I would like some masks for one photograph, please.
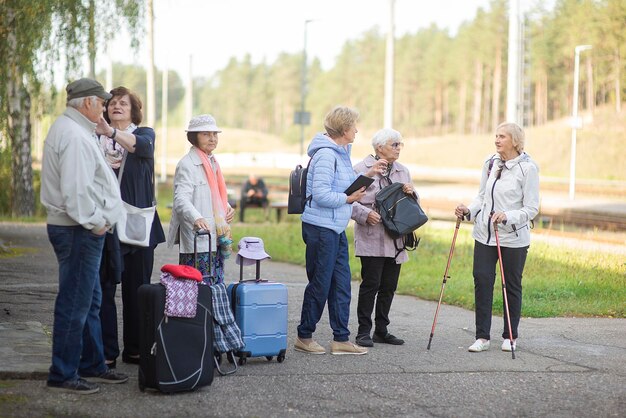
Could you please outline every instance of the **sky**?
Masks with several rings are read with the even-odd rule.
[[[331,68],[346,41],[361,38],[363,33],[377,27],[381,33],[387,33],[390,19],[390,0],[159,0],[154,0],[155,24],[155,65],[160,70],[167,69],[177,71],[182,78],[187,79],[191,60],[192,75],[209,77],[224,67],[233,56],[241,60],[248,52],[255,64],[265,61],[270,65],[281,52],[302,53],[304,43],[305,21],[312,20],[307,25],[307,56],[310,62],[313,56],[319,58],[324,69]],[[479,7],[487,8],[490,0],[395,0],[395,35],[399,37],[407,33],[413,33],[434,23],[454,34],[462,22],[473,20]],[[131,64],[145,65],[148,60],[144,41],[139,54],[133,54],[128,47],[128,37],[121,35],[112,43],[111,54],[113,60]],[[97,65],[103,69],[107,59],[102,59]]]

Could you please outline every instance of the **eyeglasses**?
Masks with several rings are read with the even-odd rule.
[[[393,149],[402,149],[404,147],[404,143],[400,142],[394,142],[390,144]]]

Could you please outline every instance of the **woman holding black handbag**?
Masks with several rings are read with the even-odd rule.
[[[155,205],[154,165],[155,133],[151,127],[138,127],[142,120],[142,103],[137,95],[125,87],[120,86],[110,91],[113,96],[106,104],[105,113],[97,125],[96,132],[99,136],[99,143],[107,162],[119,178],[122,201],[139,208],[146,208]],[[139,312],[137,290],[143,284],[150,283],[153,268],[154,250],[159,243],[165,242],[165,236],[158,214],[155,212],[150,231],[150,239],[147,247],[140,247],[116,242],[112,239],[108,239],[105,246],[106,260],[114,260],[116,243],[120,248],[121,264],[114,268],[109,265],[101,267],[102,304],[100,316],[102,325],[105,359],[110,368],[114,368],[119,354],[117,324],[117,310],[115,304],[115,294],[118,281],[114,273],[123,267],[121,274],[123,313],[123,334],[124,350],[121,359],[127,363],[139,364]]]
[[[377,131],[371,140],[375,155],[370,155],[354,166],[355,173],[367,172],[377,160],[387,161],[387,169],[383,175],[376,175],[375,180],[366,190],[365,196],[359,201],[352,204],[352,218],[355,222],[355,253],[361,260],[361,274],[362,280],[359,290],[357,313],[359,325],[355,343],[361,346],[371,347],[376,343],[383,343],[401,346],[405,341],[389,333],[389,313],[397,285],[402,263],[408,261],[408,255],[405,249],[397,252],[396,247],[403,247],[402,238],[395,239],[387,232],[381,221],[381,216],[374,208],[376,194],[383,188],[391,183],[403,183],[403,193],[417,197],[408,168],[397,162],[403,147],[402,136],[398,131],[388,128]],[[373,323],[371,317],[375,307],[375,315],[373,339],[370,335]]]

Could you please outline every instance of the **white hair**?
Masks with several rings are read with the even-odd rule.
[[[403,139],[401,133],[393,129],[389,128],[383,128],[376,132],[372,138],[372,146],[375,148],[386,145],[387,142],[391,140],[401,142]]]
[[[513,145],[516,150],[520,153],[522,153],[524,149],[525,141],[525,135],[524,131],[518,124],[511,122],[504,122],[499,124],[495,131],[502,129],[511,136]]]
[[[88,96],[84,97],[81,97],[72,99],[68,101],[66,105],[73,108],[78,109],[83,107],[85,102],[85,100],[90,99],[92,105],[96,105],[97,96]]]

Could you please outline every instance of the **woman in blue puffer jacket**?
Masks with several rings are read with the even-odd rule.
[[[325,349],[313,340],[312,336],[320,319],[327,301],[331,328],[333,329],[333,340],[330,347],[331,354],[366,354],[368,350],[350,342],[348,326],[351,295],[351,274],[348,259],[348,244],[345,231],[352,214],[351,204],[365,196],[365,187],[348,196],[344,192],[356,178],[350,157],[351,147],[357,132],[356,124],[359,114],[353,109],[339,105],[326,115],[324,125],[327,133],[318,133],[309,145],[307,153],[312,159],[308,169],[306,195],[311,197],[304,209],[302,216],[302,234],[306,247],[306,269],[309,282],[305,290],[295,350],[311,354],[325,354]],[[385,160],[380,160],[365,174],[371,177],[383,171],[387,164]]]

